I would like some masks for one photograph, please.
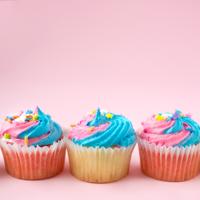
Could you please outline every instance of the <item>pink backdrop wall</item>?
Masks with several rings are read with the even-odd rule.
[[[28,107],[38,105],[51,114],[57,121],[66,126],[78,120],[86,112],[99,106],[115,112],[122,113],[130,118],[136,128],[140,125],[141,120],[153,112],[164,111],[172,111],[177,108],[187,112],[191,112],[196,119],[200,121],[200,97],[199,92],[200,78],[200,0],[170,0],[166,1],[152,0],[118,0],[112,1],[108,0],[94,1],[90,0],[58,1],[37,0],[33,1],[26,0],[0,0],[0,89],[1,93],[0,106],[0,116]],[[50,199],[54,199],[58,197],[81,199],[83,192],[87,199],[100,199],[104,197],[119,199],[130,197],[145,199],[151,196],[155,199],[178,199],[196,198],[199,193],[200,176],[186,183],[166,183],[153,180],[142,175],[139,169],[139,162],[136,150],[134,153],[130,176],[120,182],[104,185],[87,184],[76,180],[65,170],[61,175],[50,180],[30,182],[17,180],[10,177],[4,171],[2,158],[0,162],[0,195],[9,199],[17,196],[21,199],[35,199],[35,194]]]

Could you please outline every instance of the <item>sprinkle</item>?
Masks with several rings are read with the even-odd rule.
[[[177,110],[176,110],[172,117],[172,119],[176,120],[177,119],[181,116],[181,111]]]
[[[31,121],[33,118],[33,116],[31,115],[26,115],[25,117],[25,121]]]
[[[28,136],[25,136],[24,139],[24,144],[28,146],[28,142],[29,144],[28,140]]]
[[[5,121],[6,121],[10,123],[12,123],[12,120],[7,117],[6,116]]]
[[[29,114],[30,115],[26,115],[26,118],[28,118],[32,119],[33,117],[33,116]]]
[[[95,129],[95,127],[93,126],[89,127],[88,130],[89,132],[93,132]]]
[[[113,116],[113,114],[109,113],[108,112],[105,116],[107,117],[105,118],[111,119]]]
[[[159,114],[155,116],[155,118],[157,121],[161,121],[167,119],[165,117],[160,114]]]
[[[76,124],[71,124],[70,126],[71,128],[76,127]]]
[[[38,114],[34,114],[33,116],[33,120],[37,121],[39,118]]]
[[[6,133],[3,135],[5,139],[11,139],[11,137],[9,133]]]
[[[6,118],[9,122],[9,120],[12,121],[13,119],[13,117],[11,116],[6,116]]]
[[[90,113],[90,115],[92,115],[96,113],[96,110],[92,110]]]
[[[19,116],[16,115],[12,117],[14,120],[18,118]]]
[[[26,114],[32,114],[34,112],[32,110],[28,110],[27,109]]]

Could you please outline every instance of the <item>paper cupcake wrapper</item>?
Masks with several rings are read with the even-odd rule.
[[[66,139],[63,139],[49,146],[42,147],[36,146],[38,147],[30,146],[31,147],[23,146],[23,147],[17,144],[9,144],[4,141],[1,141],[1,147],[4,159],[6,172],[12,176],[17,178],[31,180],[43,179],[48,178],[54,176],[58,174],[63,170],[65,158],[66,146]]]
[[[200,144],[187,147],[172,147],[160,146],[153,144],[148,143],[148,142],[138,138],[138,142],[140,157],[141,170],[142,170],[144,174],[153,178],[166,181],[175,181],[173,182],[189,180],[198,175],[200,168]]]
[[[67,140],[67,146],[69,158],[70,170],[73,176],[81,180],[89,182],[98,183],[103,183],[116,181],[124,177],[128,174],[131,156],[134,145],[127,148],[104,148],[84,147],[75,144],[69,140]]]

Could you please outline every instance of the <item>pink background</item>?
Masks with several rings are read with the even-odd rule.
[[[165,1],[155,0],[98,0],[75,0],[71,1],[63,0],[52,1],[38,0],[31,1],[19,0],[0,0],[0,89],[1,93],[0,112],[1,117],[11,112],[38,105],[51,115],[64,126],[77,121],[87,112],[99,106],[118,113],[122,113],[132,120],[135,128],[139,127],[141,121],[153,112],[164,111],[172,111],[177,108],[194,114],[194,118],[200,121],[200,97],[199,93],[200,79],[200,0],[169,0]],[[67,170],[57,177],[42,181],[24,181],[15,179],[7,175],[4,169],[2,158],[0,162],[0,198],[12,199],[16,197],[20,199],[34,199],[38,197],[48,199],[65,198],[82,199],[83,197],[89,200],[107,198],[116,200],[126,198],[139,199],[186,199],[190,198],[196,199],[200,192],[200,176],[190,181],[183,183],[170,183],[157,181],[144,176],[140,171],[138,153],[136,148],[133,157],[130,174],[127,178],[115,183],[98,185],[81,182],[72,177]]]

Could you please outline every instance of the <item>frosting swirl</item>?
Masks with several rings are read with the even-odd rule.
[[[3,139],[7,141],[9,143],[15,143],[23,145],[24,144],[30,146],[44,146],[53,144],[54,142],[59,140],[62,136],[62,132],[61,128],[57,123],[52,120],[50,116],[43,113],[40,108],[37,107],[34,112],[32,110],[28,110],[24,112],[22,111],[19,115],[7,116],[5,120],[7,121],[4,124],[0,133]]]
[[[151,143],[154,143],[158,145],[186,147],[187,146],[195,145],[199,143],[200,143],[200,128],[199,124],[192,119],[190,115],[185,115],[179,111],[177,110],[174,114],[170,113],[161,113],[154,115],[142,123],[143,128],[139,135],[140,138],[145,140]]]
[[[128,119],[121,115],[117,115],[113,113],[103,112],[102,110],[101,112],[99,108],[95,111],[94,111],[88,115],[82,120],[77,124],[72,126],[72,128],[69,133],[68,138],[74,142],[76,144],[78,144],[82,146],[93,147],[106,147],[104,148],[113,147],[127,147],[135,143],[136,135],[135,137],[135,132],[130,121]]]

